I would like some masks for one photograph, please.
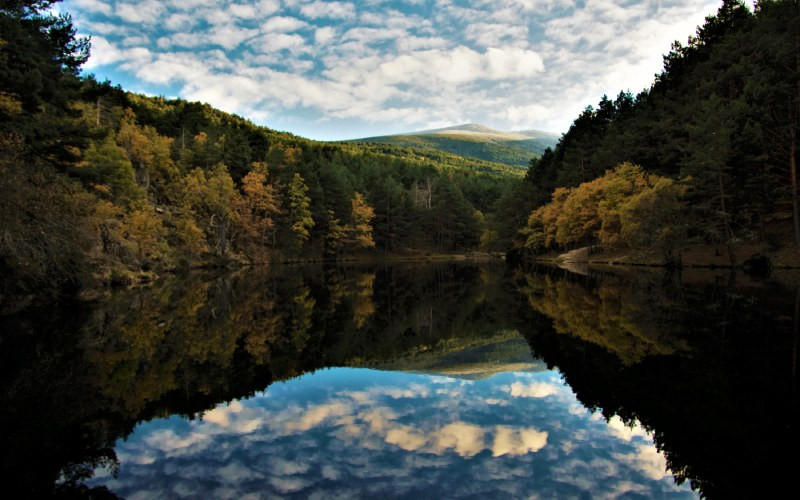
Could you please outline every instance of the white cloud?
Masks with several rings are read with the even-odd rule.
[[[544,398],[556,394],[559,388],[552,384],[541,382],[533,382],[526,384],[519,382],[514,382],[509,386],[508,391],[512,397],[537,398]]]
[[[298,50],[305,47],[305,40],[302,36],[297,34],[275,33],[270,33],[251,40],[250,45],[254,50],[264,53],[271,53],[283,50]]]
[[[481,122],[499,129],[525,128],[563,131],[586,105],[595,104],[603,94],[616,95],[621,89],[635,92],[649,85],[662,63],[661,56],[675,39],[684,40],[717,6],[718,0],[704,2],[643,0],[636,3],[601,0],[585,2],[546,0],[504,0],[387,2],[382,0],[359,2],[309,0],[243,0],[212,2],[205,0],[130,1],[73,0],[79,31],[93,36],[93,55],[86,69],[101,70],[100,78],[139,78],[145,92],[172,94],[181,89],[181,96],[213,99],[210,104],[253,117],[286,117],[283,125],[305,123],[303,130],[333,130],[342,137],[358,135],[337,124],[344,119],[370,131],[399,131],[435,124],[450,124],[463,120]],[[223,52],[209,62],[205,60],[211,48]],[[237,93],[224,89],[224,81],[236,82]]]
[[[294,17],[282,16],[276,16],[269,19],[261,25],[261,30],[265,32],[292,32],[307,27],[308,23]]]
[[[152,59],[152,54],[149,49],[142,47],[130,48],[126,49],[117,47],[109,42],[103,37],[96,36],[92,38],[92,56],[86,64],[85,68],[90,70],[101,66],[117,64],[121,62],[139,64],[139,65],[146,64]]]
[[[99,13],[106,15],[106,16],[111,15],[112,11],[112,7],[108,2],[101,0],[72,0],[72,2],[80,8],[85,11]]]
[[[356,10],[352,3],[332,1],[323,1],[317,0],[300,8],[300,12],[308,18],[313,19],[325,18],[336,19],[341,19],[345,20],[354,18]]]
[[[524,47],[528,47],[528,27],[523,25],[512,25],[497,23],[475,23],[469,25],[465,31],[466,38],[475,42],[479,45],[485,47],[497,46],[512,43],[518,44]]]
[[[314,407],[305,412],[301,418],[295,422],[289,422],[285,428],[289,431],[306,431],[321,424],[334,417],[340,417],[351,413],[353,408],[349,404],[337,401],[327,404]]]
[[[529,453],[534,453],[545,447],[547,443],[548,433],[539,431],[533,428],[525,429],[516,429],[506,426],[498,426],[495,433],[494,442],[492,446],[492,454],[496,457],[506,455],[523,455]]]
[[[315,41],[317,45],[325,45],[335,37],[336,33],[336,29],[332,27],[324,27],[316,29],[315,34]]]
[[[130,23],[153,24],[159,21],[164,11],[164,7],[162,3],[156,0],[144,0],[134,3],[118,3],[116,6],[116,15],[124,21]]]
[[[184,30],[193,28],[200,20],[198,17],[190,15],[186,13],[172,13],[164,19],[163,26],[172,31],[182,29]]]
[[[440,453],[445,450],[452,449],[461,456],[472,456],[482,451],[485,447],[485,431],[479,426],[462,422],[457,422],[447,425],[441,429],[436,434],[433,449]]]

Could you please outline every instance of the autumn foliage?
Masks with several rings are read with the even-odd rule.
[[[681,200],[687,189],[680,183],[667,178],[645,173],[640,167],[625,162],[596,180],[580,184],[574,188],[557,188],[553,194],[551,202],[535,210],[530,216],[526,226],[520,231],[525,240],[525,248],[534,252],[540,252],[599,244],[606,248],[618,248],[661,251],[668,262],[679,259],[685,230],[680,221],[684,204]]]

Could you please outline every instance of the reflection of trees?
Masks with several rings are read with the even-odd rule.
[[[687,343],[663,327],[672,320],[671,307],[675,305],[661,293],[646,293],[631,294],[623,281],[611,282],[607,280],[601,286],[587,287],[577,281],[563,276],[559,278],[546,274],[529,274],[524,276],[520,290],[527,298],[532,308],[553,319],[553,325],[556,332],[576,336],[584,340],[598,345],[615,354],[625,364],[635,363],[650,355],[667,355],[686,349]]]
[[[363,327],[368,319],[375,311],[375,307],[372,300],[373,290],[373,285],[375,278],[375,273],[364,273],[356,281],[353,311],[353,322],[357,328]]]
[[[297,352],[301,352],[305,348],[310,336],[310,330],[312,326],[312,316],[316,302],[311,295],[311,290],[307,287],[299,287],[290,301],[290,306],[291,324],[290,331],[293,345]]]
[[[74,478],[75,488],[100,462],[114,466],[113,442],[131,432],[138,421],[175,414],[197,414],[223,401],[249,396],[275,381],[327,366],[368,365],[461,344],[497,331],[508,318],[508,300],[491,300],[503,293],[499,283],[489,284],[479,280],[480,272],[471,266],[441,265],[330,269],[326,272],[310,267],[279,267],[218,278],[175,279],[146,288],[121,292],[81,314],[65,309],[66,323],[59,314],[32,318],[5,318],[9,326],[1,330],[3,371],[2,428],[22,430],[3,434],[3,467],[28,490],[51,491],[58,474]]]
[[[786,486],[793,476],[794,463],[783,458],[784,447],[797,439],[797,400],[792,390],[798,375],[792,371],[793,326],[792,317],[794,295],[776,284],[764,284],[759,288],[736,287],[733,280],[708,281],[694,286],[676,287],[674,283],[663,286],[659,279],[598,277],[582,287],[574,278],[552,275],[548,278],[527,276],[522,283],[527,296],[531,295],[530,283],[540,284],[533,308],[519,311],[519,329],[531,344],[534,354],[560,370],[582,403],[591,408],[601,408],[606,419],[616,415],[629,422],[636,419],[653,432],[657,446],[664,452],[670,469],[680,481],[690,481],[692,486],[708,497],[766,497],[771,490]],[[598,319],[594,336],[585,330],[572,333],[567,328],[592,328],[582,312],[575,311],[578,319],[565,318],[568,307],[558,301],[592,308],[600,315],[617,313],[629,316],[616,327],[609,320]],[[677,350],[653,349],[651,345],[679,346]],[[574,293],[578,298],[564,298],[565,293]],[[632,328],[646,335],[631,335]]]

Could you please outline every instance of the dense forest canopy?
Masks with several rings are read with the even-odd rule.
[[[480,249],[527,255],[586,246],[650,252],[677,266],[687,245],[709,245],[737,265],[736,248],[747,242],[771,249],[800,244],[800,216],[797,197],[797,145],[800,110],[800,3],[796,0],[761,0],[752,11],[741,1],[726,0],[686,44],[675,42],[652,86],[636,95],[624,91],[584,110],[554,148],[533,159],[523,179],[513,167],[430,150],[423,151],[380,144],[319,143],[265,128],[202,103],[133,94],[79,72],[89,55],[89,40],[77,37],[68,14],[51,14],[52,1],[4,1],[0,13],[0,190],[0,269],[4,277],[2,295],[9,297],[42,288],[79,288],[89,283],[128,282],[187,267],[290,260],[342,259],[366,254],[447,252]]]
[[[320,143],[264,128],[205,104],[133,94],[79,73],[89,54],[89,40],[77,38],[69,14],[50,15],[51,1],[2,2],[0,52],[0,142],[3,153],[0,162],[0,227],[0,271],[4,276],[3,293],[10,296],[41,287],[80,287],[89,282],[128,282],[178,268],[276,260],[336,259],[355,254],[374,253],[461,251],[498,245],[486,222],[495,204],[518,177],[511,167],[447,154],[390,147]]]
[[[800,3],[795,0],[759,0],[752,12],[739,0],[724,0],[716,15],[710,16],[685,45],[675,41],[651,87],[635,95],[624,91],[614,98],[603,97],[596,108],[589,106],[562,137],[557,146],[531,162],[525,181],[509,194],[506,220],[515,220],[516,228],[500,228],[507,235],[516,232],[515,246],[519,251],[537,253],[595,243],[630,249],[651,249],[679,262],[681,248],[690,243],[710,244],[727,251],[731,264],[737,264],[734,247],[741,243],[763,242],[774,249],[791,241],[800,246],[797,193],[797,146],[800,105]],[[609,215],[626,204],[629,225],[657,232],[669,220],[668,235],[646,238],[609,238]],[[602,192],[597,185],[618,176],[618,166],[627,162],[641,167],[640,180],[659,192],[642,193],[643,186]],[[563,236],[537,237],[552,221]],[[558,221],[548,219],[567,200],[572,214],[560,213]]]

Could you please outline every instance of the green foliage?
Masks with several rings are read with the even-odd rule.
[[[539,157],[545,149],[554,145],[557,139],[556,135],[539,132],[515,133],[504,133],[477,126],[470,127],[456,127],[439,131],[365,138],[353,141],[374,144],[383,144],[418,150],[421,156],[443,152],[492,163],[503,164],[518,168],[527,166],[531,158]]]
[[[685,235],[693,240],[727,247],[731,263],[736,265],[733,246],[745,240],[757,243],[794,227],[796,243],[800,247],[800,220],[797,179],[797,149],[800,118],[800,27],[800,11],[795,0],[771,0],[758,2],[753,13],[739,0],[724,0],[716,15],[710,16],[686,45],[676,42],[664,59],[664,68],[650,88],[634,96],[623,91],[613,100],[604,96],[596,108],[588,107],[575,121],[553,150],[546,150],[540,159],[533,161],[527,177],[533,184],[506,198],[497,213],[513,213],[513,209],[527,208],[522,199],[536,199],[527,215],[548,201],[540,193],[552,193],[558,188],[575,188],[602,177],[607,170],[626,162],[642,166],[645,172],[680,181],[682,200],[687,203]],[[576,244],[576,237],[601,237],[603,233],[620,235],[620,208],[606,192],[605,210],[611,211],[599,233],[585,224],[594,220],[592,204],[596,203],[583,186],[585,198],[563,208],[571,213],[556,242],[562,245]],[[541,227],[544,213],[539,213],[515,242],[517,247],[547,247],[552,243],[550,235]],[[527,224],[517,221],[517,229]]]
[[[295,173],[288,188],[289,212],[289,221],[297,246],[300,247],[310,238],[309,230],[314,227],[315,223],[310,210],[309,210],[311,199],[307,196],[308,188],[303,178],[299,173]]]
[[[135,175],[133,168],[123,149],[118,147],[112,135],[108,135],[99,142],[91,141],[84,155],[84,160],[72,170],[79,177],[97,192],[117,202],[123,203],[128,200],[140,198],[143,194],[134,181]]]
[[[82,146],[86,133],[85,129],[73,120],[76,115],[71,102],[77,95],[79,82],[76,76],[80,66],[88,56],[89,40],[75,37],[75,31],[68,14],[51,15],[48,10],[56,1],[5,1],[0,10],[0,134],[19,137],[25,145],[25,154],[59,163],[76,161],[75,148]]]

